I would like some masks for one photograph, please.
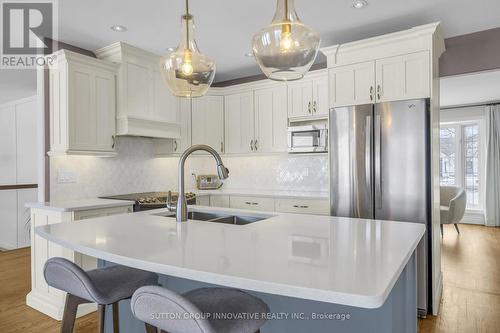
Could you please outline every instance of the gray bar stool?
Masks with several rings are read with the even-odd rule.
[[[146,286],[138,289],[132,297],[131,304],[132,311],[135,317],[142,321],[169,333],[250,333],[259,332],[266,321],[266,315],[270,310],[266,303],[256,297],[239,290],[226,288],[201,288],[193,290],[181,295],[159,286]],[[233,316],[229,319],[213,317],[217,314],[228,314]],[[239,319],[236,315],[242,315],[243,319]]]
[[[67,292],[64,313],[61,328],[61,333],[72,333],[73,329],[78,305],[85,303],[98,303],[98,332],[104,332],[104,322],[105,306],[112,304],[113,314],[113,332],[119,332],[118,303],[121,300],[130,298],[135,291],[142,286],[156,284],[158,283],[158,276],[153,273],[122,266],[113,266],[85,271],[75,264],[64,258],[55,257],[47,260],[44,267],[44,276],[48,285],[63,291]],[[147,325],[145,330],[150,331],[149,325]]]

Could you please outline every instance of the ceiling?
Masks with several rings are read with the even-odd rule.
[[[409,28],[414,26],[438,21],[442,21],[445,38],[500,26],[500,0],[368,0],[369,5],[359,10],[352,8],[352,0],[296,0],[297,11],[303,21],[321,33],[323,46],[355,40]],[[149,0],[145,1],[129,0],[59,0],[59,40],[91,51],[118,41],[123,41],[159,54],[164,53],[167,47],[176,46],[179,40],[180,16],[183,10],[184,0]],[[197,26],[196,39],[201,50],[217,62],[216,81],[222,81],[261,73],[253,58],[244,57],[245,53],[251,50],[250,42],[252,35],[271,21],[275,8],[275,0],[190,0],[190,6]],[[34,71],[18,70],[0,70],[0,102],[28,96],[33,93],[36,86]],[[125,32],[114,32],[109,27],[116,24],[124,25],[129,29]],[[325,62],[324,57],[320,56],[317,62]]]
[[[438,21],[442,22],[445,36],[449,37],[496,27],[500,25],[500,1],[493,0],[370,0],[367,7],[357,10],[352,7],[352,0],[296,0],[296,8],[303,22],[309,25],[321,33],[323,46],[360,39],[405,29],[414,26]],[[123,41],[159,54],[164,52],[167,47],[176,46],[179,40],[180,16],[183,10],[184,0],[149,0],[145,1],[129,0],[64,0],[59,2],[60,31],[59,40],[92,50],[102,47],[117,41]],[[253,35],[272,20],[275,8],[275,0],[191,0],[190,5],[197,29],[195,33],[199,48],[217,62],[217,71],[216,82],[260,73],[253,58],[244,57],[245,53],[251,50],[250,41]],[[109,27],[116,24],[124,25],[129,29],[125,32],[113,32]]]
[[[442,107],[459,106],[492,102],[500,102],[500,70],[488,71],[470,74],[441,78],[440,83],[440,103]]]

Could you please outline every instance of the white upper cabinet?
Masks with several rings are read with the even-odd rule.
[[[330,101],[332,107],[343,106],[358,105],[374,103],[375,99],[375,62],[373,61],[331,68],[329,71]]]
[[[282,152],[287,150],[287,104],[287,91],[285,85],[277,87],[255,90],[254,94],[255,102],[255,128],[254,151],[266,153],[269,152]]]
[[[329,108],[328,99],[328,76],[327,71],[323,70],[313,72],[304,78],[296,82],[288,83],[288,117],[292,119],[299,118],[323,118],[327,116]]]
[[[378,103],[379,102],[414,99],[415,98],[425,98],[430,96],[430,55],[428,51],[423,51],[416,53],[381,59],[376,61],[376,94]]]
[[[225,133],[226,153],[248,153],[254,150],[254,142],[255,138],[254,125],[254,98],[253,91],[240,93],[225,96]]]
[[[177,121],[177,98],[170,93],[163,80],[159,71],[160,61],[160,56],[121,42],[119,42],[96,51],[98,58],[119,64],[117,87],[117,99],[118,103],[117,114],[117,135],[130,135],[160,138],[180,138],[180,125]]]
[[[55,52],[56,60],[50,67],[50,133],[51,149],[49,154],[77,154],[100,155],[111,155],[115,153],[115,119],[116,109],[115,102],[116,98],[115,85],[116,67],[112,64],[93,58],[65,50]]]
[[[203,97],[192,99],[192,144],[205,144],[210,146],[220,153],[224,152],[224,98],[221,96],[205,96]]]

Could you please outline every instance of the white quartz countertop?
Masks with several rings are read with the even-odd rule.
[[[103,217],[71,223],[53,224],[36,228],[37,234],[64,247],[92,256],[120,264],[163,274],[225,286],[279,295],[365,308],[377,308],[383,304],[425,232],[423,224],[292,214],[280,214],[261,221],[246,225],[235,225],[196,221],[177,223],[174,218],[151,215],[165,210],[151,211]],[[197,210],[267,216],[263,213],[217,208],[189,206],[189,210]]]
[[[254,189],[256,190],[248,189],[228,189],[222,188],[220,189],[212,190],[208,190],[190,189],[189,192],[192,192],[198,195],[223,195],[244,196],[271,197],[294,198],[315,199],[329,199],[328,191],[307,191],[285,190],[266,190]]]
[[[27,203],[25,206],[28,208],[34,208],[43,209],[61,212],[67,212],[87,210],[96,209],[116,207],[134,205],[134,201],[119,200],[105,199],[93,198],[91,199],[84,199],[64,201],[45,202],[41,202]]]

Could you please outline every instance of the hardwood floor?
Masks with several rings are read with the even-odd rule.
[[[459,225],[461,235],[457,234],[452,225],[445,225],[442,248],[443,295],[438,317],[431,316],[419,322],[420,333],[455,333],[500,332],[500,228],[490,228],[472,225]]]
[[[0,332],[5,333],[46,333],[59,332],[61,323],[29,307],[25,303],[25,298],[27,294],[31,289],[30,272],[30,248],[19,250],[0,252]],[[97,330],[96,314],[90,314],[81,318],[77,319],[75,326],[75,332],[82,333],[95,333]]]
[[[442,250],[443,294],[439,315],[435,317],[431,316],[419,322],[420,333],[467,333],[500,332],[500,228],[491,228],[469,225],[460,225],[461,235],[457,234],[452,226],[445,226]],[[60,323],[25,305],[25,297],[30,289],[30,252],[28,248],[14,251],[0,252],[0,332],[4,333],[59,332]],[[74,332],[83,333],[93,333],[97,331],[96,314],[90,314],[77,320]]]

